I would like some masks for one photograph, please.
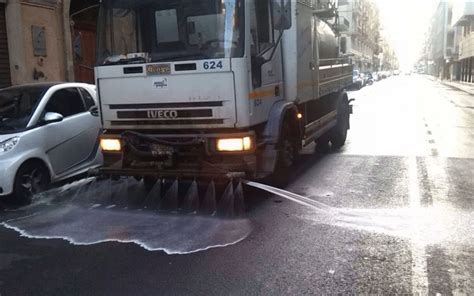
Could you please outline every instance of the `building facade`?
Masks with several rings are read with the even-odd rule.
[[[0,88],[8,86],[43,81],[69,81],[94,82],[95,47],[96,37],[96,23],[99,0],[0,0]],[[323,9],[338,7],[340,19],[343,20],[341,40],[344,40],[346,51],[353,59],[356,69],[363,71],[377,71],[394,68],[395,56],[387,45],[381,44],[379,15],[377,6],[371,0],[316,0],[317,7]]]
[[[41,81],[76,81],[93,82],[93,69],[95,58],[95,21],[98,11],[97,7],[98,1],[80,0],[0,0],[0,88],[8,86]]]
[[[425,73],[435,76],[441,79],[457,80],[461,80],[461,70],[459,57],[460,43],[462,36],[462,30],[456,23],[453,13],[457,0],[449,0],[451,1],[440,0],[436,10],[432,18],[424,48],[423,59],[422,63]]]
[[[459,42],[457,43],[459,56],[459,63],[460,67],[458,80],[470,83],[474,83],[474,2],[468,1],[455,1],[453,8],[453,16],[454,26],[459,30],[460,34]]]
[[[347,29],[342,31],[341,34],[345,41],[347,49],[347,53],[351,54],[354,62],[355,68],[362,71],[380,71],[380,21],[378,8],[373,1],[365,0],[339,0],[338,5],[339,17],[349,24]]]
[[[386,39],[382,37],[380,41],[379,66],[380,64],[380,66],[378,70],[381,71],[391,71],[396,70],[400,67],[399,66],[398,60],[394,51],[392,47],[391,47]]]

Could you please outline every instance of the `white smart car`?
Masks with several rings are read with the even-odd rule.
[[[29,201],[33,195],[46,189],[51,184],[86,172],[90,169],[101,165],[102,159],[98,143],[98,139],[101,125],[97,107],[95,86],[81,83],[44,83],[12,87],[0,90],[0,199],[5,196],[12,196],[22,202]]]

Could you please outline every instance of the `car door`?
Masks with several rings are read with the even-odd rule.
[[[47,149],[46,152],[56,175],[66,174],[90,159],[94,156],[93,152],[96,148],[96,143],[99,127],[98,118],[91,115],[78,88],[74,87],[60,89],[52,94],[42,114],[53,112],[61,114],[64,118],[61,122],[50,124],[45,127],[45,140]]]

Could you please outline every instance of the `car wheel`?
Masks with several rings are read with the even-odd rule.
[[[48,189],[50,182],[49,172],[42,163],[38,162],[27,162],[20,167],[16,175],[15,179],[14,190],[14,194],[16,199],[19,203],[26,204],[30,203],[34,195],[42,192]]]

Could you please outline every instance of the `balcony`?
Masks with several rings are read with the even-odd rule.
[[[462,39],[459,46],[459,59],[465,59],[470,57],[474,57],[474,33],[471,33]]]
[[[339,20],[336,29],[337,30],[340,32],[350,33],[349,32],[350,26],[350,22],[344,17],[339,17]]]

